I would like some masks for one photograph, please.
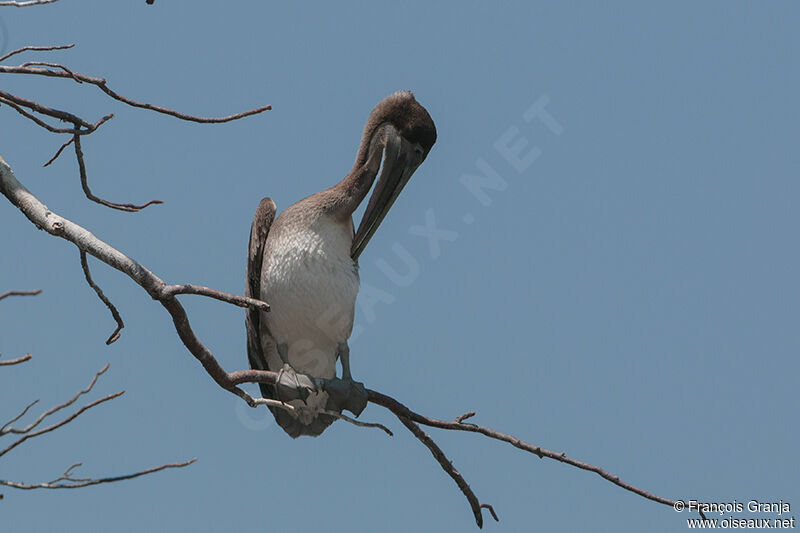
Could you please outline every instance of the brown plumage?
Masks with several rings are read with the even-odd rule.
[[[347,340],[351,333],[356,293],[358,288],[357,259],[402,188],[427,155],[436,140],[436,128],[429,114],[408,91],[398,91],[384,99],[372,110],[365,125],[354,166],[343,179],[331,187],[300,200],[275,217],[275,205],[268,197],[261,201],[254,217],[248,249],[246,295],[269,301],[272,311],[268,313],[248,309],[246,318],[248,357],[252,368],[277,371],[287,361],[297,372],[323,379],[335,378],[335,363],[341,352],[345,379],[350,379]],[[295,408],[293,414],[278,408],[270,408],[279,424],[292,437],[320,434],[335,419],[322,411],[341,412],[342,407],[359,412],[361,407],[353,408],[351,403],[339,405],[325,392],[313,393],[306,403],[296,400],[290,402]],[[377,178],[377,183],[358,230],[353,232],[352,215]],[[276,386],[260,384],[264,398],[277,398]],[[286,360],[279,355],[278,345],[286,345]],[[327,329],[319,325],[331,322],[338,325]],[[308,359],[309,350],[314,350],[316,360]]]

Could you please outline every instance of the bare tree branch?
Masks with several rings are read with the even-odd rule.
[[[77,83],[81,84],[82,82],[70,69],[63,65],[57,63],[37,61],[31,61],[20,64],[21,67],[36,66],[42,66],[54,68],[62,70],[71,76]]]
[[[54,3],[59,0],[32,0],[22,1],[8,0],[0,1],[0,7],[27,7],[37,5],[42,5]]]
[[[106,343],[115,341],[123,324],[115,308],[91,279],[86,258],[88,253],[130,277],[141,286],[169,312],[182,342],[218,385],[242,398],[252,407],[266,404],[289,410],[294,409],[291,405],[271,399],[255,399],[237,386],[245,382],[276,383],[277,373],[252,370],[227,373],[191,329],[185,310],[175,297],[181,294],[199,294],[244,307],[256,307],[266,311],[270,309],[266,303],[193,285],[168,285],[144,267],[100,240],[83,228],[51,212],[14,178],[10,169],[0,157],[0,189],[35,225],[51,234],[68,240],[80,249],[82,267],[88,282],[111,311],[119,326]],[[627,483],[600,468],[530,444],[514,437],[485,427],[465,422],[474,412],[467,413],[450,422],[429,418],[412,411],[391,397],[369,390],[369,401],[389,409],[414,436],[427,447],[445,472],[453,479],[468,501],[478,526],[482,526],[482,508],[487,508],[496,521],[497,517],[491,505],[481,504],[468,484],[439,447],[417,424],[443,429],[474,432],[496,440],[504,441],[541,458],[547,457],[595,473],[629,491],[662,504],[673,505],[675,501],[656,496]],[[51,131],[59,133],[71,133],[84,192],[89,199],[115,209],[137,211],[157,201],[151,201],[140,206],[108,202],[93,195],[88,186],[80,136],[94,131],[106,118],[93,125],[69,113],[46,107],[34,102],[0,91],[0,102],[6,103],[25,116]],[[185,120],[206,123],[226,122],[268,110],[268,106],[218,119],[190,116],[169,109],[128,99],[108,88],[104,79],[77,73],[59,63],[30,61],[17,66],[0,66],[0,73],[23,74],[71,79],[77,82],[95,85],[112,98],[130,105],[170,115]],[[55,480],[35,485],[15,484],[19,488],[57,488],[66,483],[99,482],[103,481],[74,479],[70,475],[76,463]],[[69,130],[48,125],[22,108],[73,123],[75,129]],[[70,419],[30,434],[31,429],[44,418],[45,414],[30,427],[24,429],[22,438],[1,452],[0,456],[28,438],[55,429]],[[392,435],[389,429],[379,424],[365,423],[337,413],[329,413],[338,418],[359,426],[379,428]],[[44,166],[51,164],[71,142],[67,140]],[[0,61],[24,50],[20,49],[4,56]],[[111,398],[107,397],[88,405],[84,409]],[[16,432],[8,425],[2,429],[7,432]]]
[[[42,292],[41,289],[35,289],[37,290],[23,291],[15,290],[7,291],[1,294],[0,295],[0,301],[10,296],[34,296],[39,294]]]
[[[92,390],[100,375],[106,372],[110,365],[106,364],[100,371],[96,372],[87,387],[77,392],[72,398],[45,411],[32,422],[23,428],[13,428],[8,426],[20,418],[21,416],[16,417],[4,425],[0,432],[0,437],[9,434],[24,434],[28,433],[34,429],[46,418],[62,409],[71,405],[83,395],[88,393]],[[31,406],[38,402],[37,400],[24,409],[23,414]]]
[[[84,159],[79,136],[91,134],[106,121],[113,117],[113,114],[108,114],[93,124],[71,113],[45,106],[37,102],[0,90],[0,103],[7,105],[39,126],[53,133],[72,134],[72,139],[62,144],[53,157],[42,166],[49,166],[69,144],[74,143],[75,152],[78,163],[82,188],[87,198],[95,202],[110,208],[130,212],[137,212],[150,205],[164,203],[158,200],[152,200],[140,205],[110,202],[94,195],[89,189]],[[29,61],[16,66],[0,65],[0,73],[23,74],[42,76],[69,78],[78,83],[87,83],[96,86],[112,98],[131,106],[147,109],[188,121],[203,123],[223,123],[254,115],[270,109],[270,105],[219,118],[193,116],[167,108],[133,100],[119,94],[107,87],[105,79],[74,72],[70,68],[58,63],[38,61]],[[61,46],[25,46],[0,57],[0,62],[25,51],[50,51],[70,48],[75,45]],[[73,128],[55,127],[33,114],[37,113],[71,123]],[[7,5],[21,5],[18,3],[11,3]],[[34,5],[29,2],[24,5]]]
[[[536,455],[540,458],[549,458],[578,468],[596,473],[605,479],[624,489],[661,504],[673,506],[676,500],[661,497],[640,489],[599,467],[566,456],[565,452],[555,452],[523,441],[511,435],[499,432],[489,428],[469,423],[463,423],[464,419],[474,416],[474,412],[467,413],[458,417],[452,421],[445,421],[426,417],[412,411],[395,399],[373,390],[368,390],[369,401],[387,408],[401,419],[405,418],[424,425],[441,429],[478,433],[493,439],[506,442],[520,449]]]
[[[32,402],[25,407],[19,414],[10,420],[1,427],[0,428],[0,437],[5,433],[6,428],[24,416],[31,407],[37,404],[40,401],[37,399]]]
[[[128,203],[124,204],[116,203],[107,201],[94,195],[89,188],[83,153],[81,148],[80,133],[74,133],[73,142],[79,167],[80,179],[83,191],[88,199],[100,204],[114,209],[131,212],[136,212],[141,210],[152,204],[162,204],[163,202],[159,200],[152,200],[140,205],[136,205]]]
[[[43,164],[43,167],[46,167],[53,163],[61,154],[63,150],[73,143],[75,137],[71,137],[65,142],[64,142],[54,155],[53,157]]]
[[[206,296],[244,308],[251,307],[255,307],[263,311],[269,311],[270,307],[267,303],[253,298],[224,293],[207,287],[190,284],[182,285],[169,285],[164,288],[164,294],[171,296],[182,294],[190,294]]]
[[[63,128],[58,128],[47,123],[32,114],[27,112],[23,108],[12,101],[4,98],[0,94],[0,104],[4,104],[10,107],[25,117],[42,127],[53,133],[74,133],[77,129]]]
[[[185,310],[174,297],[183,291],[176,291],[143,266],[99,239],[80,226],[52,212],[16,180],[9,166],[0,157],[0,191],[38,227],[53,235],[72,242],[80,249],[125,274],[142,287],[169,312],[181,341],[219,386],[240,397],[253,407],[266,402],[262,399],[254,399],[237,386],[246,383],[261,383],[276,384],[278,374],[270,371],[244,370],[227,373],[213,355],[199,340],[191,328]],[[652,494],[623,481],[599,467],[568,457],[562,452],[554,452],[492,429],[464,422],[475,413],[465,413],[451,422],[426,417],[412,411],[393,398],[372,390],[367,390],[369,401],[389,409],[430,450],[441,466],[454,480],[467,498],[479,527],[482,523],[480,510],[485,507],[496,517],[490,505],[480,503],[463,478],[455,469],[439,447],[416,424],[420,424],[441,429],[472,432],[505,442],[539,457],[552,459],[578,468],[596,473],[605,479],[633,493],[662,504],[673,506],[676,501]]]
[[[496,522],[499,522],[499,519],[496,513],[493,508],[490,504],[481,503],[479,508],[483,508],[488,509],[491,515]]]
[[[388,428],[381,424],[359,421],[338,412],[325,410],[321,410],[321,413],[328,415],[359,427],[377,428],[382,430],[390,436],[394,435]],[[269,398],[257,398],[253,400],[253,407],[260,405],[279,408],[291,412],[295,410],[295,407],[282,401]]]
[[[89,403],[59,422],[33,432],[26,433],[20,438],[8,446],[0,452],[1,457],[21,444],[29,439],[34,438],[57,429],[67,424],[84,412],[98,405],[116,398],[124,394],[124,390],[108,395]]]
[[[182,468],[194,463],[198,459],[195,458],[184,462],[166,464],[133,473],[118,476],[95,479],[87,478],[71,478],[72,470],[82,465],[82,463],[76,463],[67,468],[63,474],[57,478],[48,482],[29,484],[5,480],[0,480],[0,485],[26,490],[39,489],[61,489],[80,488],[93,485],[116,482],[131,479],[163,470],[171,468]]]
[[[0,90],[0,98],[7,103],[12,103],[29,109],[35,112],[49,116],[76,125],[74,130],[53,128],[55,133],[74,133],[81,127],[85,128],[87,133],[94,131],[95,127],[81,118],[71,113],[64,111],[48,107],[31,100],[11,94],[7,92]]]
[[[94,290],[103,303],[104,303],[111,313],[117,324],[118,325],[106,341],[106,344],[109,345],[114,342],[119,338],[121,329],[124,328],[124,323],[116,308],[106,296],[98,285],[92,280],[87,261],[86,253],[80,249],[80,255],[81,265],[87,282]]]
[[[14,50],[0,57],[0,62],[4,61],[9,58],[17,54],[27,51],[51,51],[68,49],[74,47],[74,42],[73,44],[65,45],[39,46],[25,46]]]
[[[31,354],[27,353],[25,355],[15,359],[7,360],[0,360],[0,366],[9,366],[19,364],[24,362],[32,358]]]
[[[408,428],[411,433],[427,447],[445,472],[453,479],[466,498],[473,512],[478,527],[482,528],[483,522],[481,508],[485,506],[492,510],[492,514],[497,522],[498,519],[491,506],[487,504],[481,504],[468,484],[439,447],[416,423],[407,418],[399,415],[398,419]]]
[[[200,123],[225,123],[261,113],[272,109],[271,105],[262,106],[246,111],[222,117],[203,117],[186,114],[168,108],[134,100],[121,95],[109,88],[105,79],[74,72],[61,65],[55,64],[55,70],[33,66],[6,66],[0,65],[0,73],[17,74],[23,74],[73,79],[74,81],[83,82],[96,86],[109,96],[114,99],[134,107],[146,109],[178,118],[183,120]]]
[[[76,123],[75,128],[59,128],[48,124],[34,115],[24,110],[22,105],[18,105],[17,101],[30,103],[37,111],[62,120],[67,120],[61,117],[62,111],[54,110],[40,105],[40,104],[18,97],[0,91],[0,102],[9,106],[19,113],[45,129],[53,133],[82,134],[88,134],[94,131],[105,122],[113,118],[113,114],[109,114],[103,117],[94,124],[89,124],[90,128],[83,130],[79,129],[82,124],[87,123],[81,119]],[[9,98],[2,96],[7,95]]]
[[[152,298],[160,301],[173,315],[173,319],[180,321],[185,317],[185,312],[175,299],[176,294],[195,294],[209,297],[244,307],[253,307],[266,311],[270,309],[268,303],[256,299],[239,296],[192,284],[168,285],[139,263],[108,245],[80,226],[52,212],[17,181],[7,163],[0,156],[0,191],[25,214],[27,218],[39,228],[73,243],[82,251],[91,255],[127,275],[135,282],[144,288]],[[191,343],[191,339],[187,337],[186,341]]]
[[[87,198],[102,205],[115,209],[131,212],[137,212],[152,204],[162,204],[160,200],[152,200],[140,205],[114,203],[95,196],[89,188],[84,158],[80,142],[80,135],[90,134],[106,121],[113,118],[113,114],[106,115],[94,124],[90,124],[82,119],[70,113],[50,108],[27,99],[15,96],[0,90],[0,102],[4,103],[35,123],[53,133],[73,133],[72,139],[61,146],[53,157],[44,164],[45,167],[53,162],[69,144],[74,143],[76,156],[78,162],[81,185]],[[34,115],[25,111],[23,106],[39,113],[73,123],[75,127],[71,129],[51,126]]]
[[[23,435],[0,452],[0,457],[13,449],[27,440],[55,430],[69,423],[86,411],[100,404],[118,397],[124,393],[123,391],[108,395],[87,404],[62,420],[37,431],[32,431],[46,418],[60,410],[71,405],[81,396],[91,391],[100,376],[109,368],[107,363],[103,368],[95,374],[87,387],[81,390],[68,400],[45,411],[31,423],[21,428],[15,428],[10,425],[21,419],[39,400],[30,403],[17,415],[0,427],[0,437],[10,434]],[[110,483],[131,479],[170,468],[178,468],[187,466],[195,462],[197,458],[184,462],[166,464],[132,473],[117,476],[94,479],[90,478],[76,478],[72,476],[72,471],[83,463],[76,463],[67,468],[62,475],[55,479],[47,482],[31,484],[8,480],[0,479],[0,486],[7,486],[12,488],[28,490],[37,489],[55,489],[78,488],[99,484]],[[4,495],[0,494],[0,500]]]
[[[394,436],[393,432],[383,425],[378,423],[360,421],[352,418],[342,413],[338,413],[334,411],[322,410],[323,413],[351,424],[359,427],[376,428],[380,429],[386,433],[390,437]]]

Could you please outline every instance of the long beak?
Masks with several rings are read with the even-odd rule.
[[[404,138],[392,127],[384,129],[386,137],[381,171],[361,222],[355,235],[351,251],[351,257],[356,261],[364,249],[409,179],[424,159],[424,152],[420,146],[412,144]]]

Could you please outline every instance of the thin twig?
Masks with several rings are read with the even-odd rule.
[[[57,63],[36,61],[31,61],[20,64],[21,67],[36,66],[43,66],[60,69],[68,74],[78,83],[83,83],[70,69],[63,65]]]
[[[163,202],[159,200],[151,200],[141,205],[136,205],[128,203],[124,204],[116,203],[108,201],[93,195],[88,185],[88,181],[83,154],[80,141],[80,135],[76,133],[73,138],[73,142],[79,167],[80,179],[83,190],[87,198],[104,206],[119,210],[130,212],[136,212],[141,210],[152,204],[162,204]]]
[[[479,507],[488,509],[493,518],[496,522],[499,522],[499,519],[496,513],[493,508],[490,504],[481,503]]]
[[[29,432],[35,428],[47,417],[72,404],[81,396],[91,391],[100,376],[108,370],[110,364],[106,364],[100,371],[96,372],[87,387],[77,392],[72,398],[45,411],[31,423],[23,428],[19,429],[8,427],[14,420],[5,425],[0,430],[0,436],[10,433],[17,434],[24,434]]]
[[[344,421],[359,427],[376,428],[381,429],[390,436],[394,435],[388,428],[381,424],[377,423],[373,423],[356,420],[346,415],[334,411],[322,410],[321,413]],[[295,409],[292,405],[279,400],[268,398],[259,398],[253,399],[253,403],[252,407],[256,407],[259,405],[263,405],[280,408],[289,412],[295,411]]]
[[[465,413],[455,418],[454,421],[456,423],[461,423],[465,420],[472,417],[476,414],[473,410],[469,412]]]
[[[9,0],[0,1],[0,7],[8,6],[9,7],[26,7],[38,5],[42,5],[54,3],[59,0],[29,0],[25,1]]]
[[[15,359],[7,360],[0,360],[0,366],[9,366],[19,364],[24,362],[32,358],[32,354],[26,353],[25,355]]]
[[[85,166],[78,136],[92,133],[104,122],[114,115],[108,115],[93,125],[72,113],[48,107],[33,101],[0,90],[0,101],[35,123],[53,133],[66,133],[74,135],[72,140],[64,143],[52,158],[45,163],[45,167],[51,164],[70,143],[74,143],[79,167],[82,187],[88,199],[107,207],[128,212],[137,212],[150,205],[164,203],[158,200],[152,200],[141,205],[106,201],[92,194],[88,186]],[[16,66],[0,65],[0,73],[24,74],[54,77],[69,78],[78,83],[87,83],[96,86],[112,98],[131,106],[142,108],[169,115],[184,120],[202,123],[224,123],[260,113],[272,108],[268,105],[220,118],[189,115],[167,108],[133,100],[117,93],[108,87],[105,79],[77,73],[60,63],[37,61],[29,61]],[[25,46],[0,57],[0,62],[24,51],[46,51],[70,48],[74,45],[44,47],[40,46]],[[71,123],[75,126],[71,129],[52,126],[32,113],[37,113]],[[11,2],[4,5],[35,5],[35,2]]]
[[[106,341],[106,344],[109,345],[114,342],[119,338],[121,329],[124,329],[124,323],[119,313],[113,304],[104,294],[102,290],[93,280],[91,276],[87,260],[86,253],[82,250],[80,250],[80,258],[81,264],[87,283],[93,288],[97,295],[110,311],[117,325],[115,329]]]
[[[73,134],[79,130],[72,128],[59,128],[50,125],[33,115],[24,110],[23,108],[15,103],[0,96],[0,103],[7,105],[25,117],[31,120],[38,125],[46,129],[52,133],[66,133]]]
[[[34,296],[39,294],[42,292],[41,289],[35,289],[37,290],[23,291],[15,290],[7,291],[1,294],[0,295],[0,301],[10,296]]]
[[[270,307],[268,303],[254,298],[234,295],[206,287],[192,284],[185,284],[181,285],[169,285],[164,288],[163,292],[166,296],[170,296],[182,294],[192,294],[205,296],[235,305],[243,308],[254,307],[264,311],[269,311]]]
[[[4,91],[0,90],[0,97],[5,100],[39,113],[59,119],[74,124],[76,128],[81,127],[92,131],[96,128],[91,124],[71,113],[64,111],[48,107],[31,100],[8,93]]]
[[[73,44],[65,45],[41,46],[25,46],[12,51],[0,57],[0,62],[4,61],[9,58],[17,54],[27,51],[47,51],[62,50],[71,48],[75,46],[74,42]]]
[[[100,404],[114,399],[124,394],[124,391],[119,391],[89,403],[71,415],[59,422],[33,432],[24,434],[23,436],[0,452],[0,457],[1,457],[30,438],[34,438],[57,429],[70,422],[87,410]]]
[[[366,422],[360,421],[343,414],[332,411],[324,410],[323,413],[351,424],[360,427],[373,428],[377,428],[382,430],[390,437],[394,436],[393,432],[383,425],[379,423],[371,422]]]
[[[0,428],[0,437],[8,433],[22,434],[22,437],[0,452],[0,457],[28,439],[55,430],[72,421],[83,412],[95,406],[120,396],[124,391],[106,396],[86,405],[71,415],[57,423],[37,431],[31,432],[45,418],[59,410],[72,404],[82,395],[90,391],[97,381],[98,377],[108,369],[108,365],[96,373],[87,387],[74,395],[71,399],[44,412],[34,422],[23,428],[19,429],[11,428],[10,425],[21,419],[38,400],[29,404],[16,416]],[[24,490],[45,489],[77,488],[126,480],[157,472],[169,468],[178,468],[187,466],[195,462],[197,458],[183,462],[166,464],[129,474],[98,479],[73,477],[73,471],[83,463],[76,463],[67,468],[61,476],[48,482],[31,484],[7,480],[0,480],[0,485]]]
[[[85,478],[71,478],[72,470],[82,465],[82,463],[76,463],[67,468],[63,474],[57,478],[48,482],[32,484],[28,484],[6,480],[0,480],[1,485],[24,490],[43,489],[60,489],[77,488],[106,483],[111,483],[131,479],[163,470],[171,468],[178,468],[185,467],[195,462],[197,459],[196,458],[183,462],[166,464],[129,474],[111,477],[97,479]]]
[[[106,85],[106,79],[90,76],[75,72],[71,74],[58,70],[28,66],[6,66],[0,65],[0,73],[21,74],[37,75],[51,77],[67,78],[97,86],[105,93],[112,98],[131,106],[146,109],[171,116],[191,122],[212,124],[229,122],[264,112],[272,109],[271,105],[262,106],[246,111],[222,117],[203,117],[186,114],[164,107],[136,101],[116,93]]]
[[[66,148],[74,142],[74,137],[70,137],[67,141],[62,144],[53,157],[44,164],[43,167],[46,167],[53,163],[60,155],[63,151]]]
[[[6,428],[24,416],[31,407],[37,404],[40,401],[37,399],[32,402],[25,407],[19,414],[10,420],[1,427],[0,428],[0,436],[4,435]]]
[[[0,93],[0,102],[12,108],[20,114],[31,120],[41,127],[53,133],[77,134],[84,135],[94,132],[97,128],[109,119],[113,118],[114,114],[109,114],[103,117],[94,124],[90,124],[88,129],[80,129],[80,125],[86,123],[84,120],[76,117],[79,123],[75,123],[75,128],[59,128],[46,123],[34,115],[26,111],[19,105],[12,100],[5,98]],[[59,114],[63,112],[40,106],[37,111],[60,120],[68,120]],[[13,97],[19,99],[19,97]]]
[[[403,416],[398,416],[398,419],[408,428],[410,432],[428,448],[441,467],[454,481],[466,498],[473,512],[478,527],[482,528],[483,523],[481,511],[481,504],[468,484],[463,477],[448,459],[439,446],[414,422]]]
[[[259,398],[257,399],[253,399],[253,407],[260,405],[265,405],[271,407],[275,407],[291,412],[295,410],[294,406],[290,404],[278,400],[267,398]]]

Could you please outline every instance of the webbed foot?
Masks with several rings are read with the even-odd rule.
[[[366,407],[368,402],[368,395],[365,387],[363,383],[350,380],[349,383],[350,389],[348,397],[346,401],[343,405],[343,409],[346,409],[358,417]]]
[[[368,397],[364,384],[353,380],[351,374],[349,356],[349,347],[346,341],[338,344],[337,355],[341,359],[343,379],[334,378],[326,382],[325,390],[327,391],[335,409],[341,410],[346,409],[358,417],[367,405]]]
[[[275,387],[277,398],[281,401],[288,401],[301,399],[304,403],[312,391],[316,391],[316,386],[309,376],[296,372],[292,366],[286,363],[279,372],[278,378]]]
[[[284,343],[279,343],[277,349],[280,357],[284,364],[279,373],[277,381],[275,385],[276,395],[280,401],[288,401],[300,399],[305,403],[311,392],[316,391],[318,388],[312,377],[305,374],[298,373],[288,361],[288,346]]]
[[[368,396],[364,384],[350,379],[345,379],[334,378],[326,380],[324,390],[328,393],[329,397],[327,408],[338,411],[347,410],[354,414],[357,418],[368,404]]]

